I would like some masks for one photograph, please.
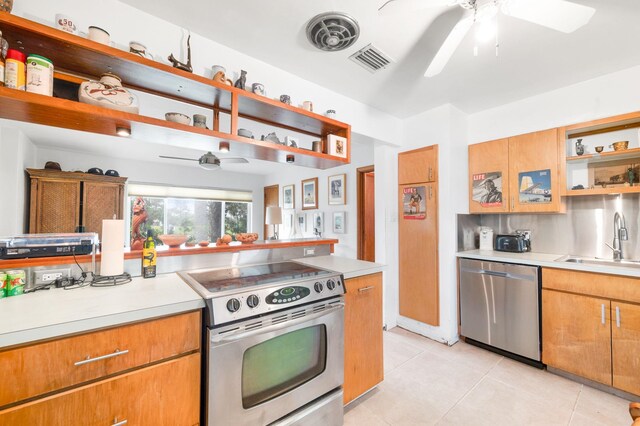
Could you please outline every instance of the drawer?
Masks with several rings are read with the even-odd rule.
[[[542,287],[548,289],[562,291],[636,303],[640,303],[640,280],[637,278],[622,276],[579,271],[550,268],[542,268]]]
[[[110,375],[199,349],[201,330],[201,313],[197,311],[103,330],[54,340],[0,352],[0,364],[2,368],[2,386],[0,386],[0,407],[30,398]]]
[[[193,425],[199,423],[200,383],[200,353],[195,353],[74,389],[48,397],[0,411],[0,425],[113,425],[117,424],[166,426]]]

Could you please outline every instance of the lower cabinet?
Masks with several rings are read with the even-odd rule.
[[[382,273],[377,273],[346,280],[345,332],[344,357],[344,404],[349,403],[378,384],[383,380],[383,329],[382,306]]]
[[[543,268],[542,314],[543,362],[549,366],[640,396],[640,300],[640,289],[636,278],[583,272],[567,271]]]

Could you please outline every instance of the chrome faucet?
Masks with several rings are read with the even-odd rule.
[[[613,250],[613,258],[615,261],[619,261],[623,259],[623,252],[621,242],[628,240],[628,232],[626,227],[626,223],[623,213],[616,212],[614,216],[614,235],[613,242],[612,246],[606,245]]]

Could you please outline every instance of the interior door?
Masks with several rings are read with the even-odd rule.
[[[638,395],[640,392],[640,306],[635,304],[623,303],[611,301],[612,317],[612,343],[613,365],[613,387]]]
[[[373,262],[375,262],[375,175],[373,166],[358,168],[357,172],[358,208],[358,259]]]
[[[273,185],[271,186],[264,187],[264,199],[263,220],[263,224],[266,220],[266,211],[267,207],[272,206],[279,206],[279,185]],[[266,222],[264,225],[264,239],[267,240],[274,236],[274,225],[266,225]]]
[[[439,326],[439,293],[438,270],[438,250],[437,183],[417,183],[409,185],[399,185],[399,192],[399,299],[400,315],[434,326]],[[409,191],[415,191],[419,194],[424,201],[424,211],[416,213],[416,207],[410,205]]]

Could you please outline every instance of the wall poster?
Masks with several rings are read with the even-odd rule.
[[[417,187],[409,187],[403,188],[403,218],[410,220],[424,220],[426,217],[426,186],[419,186]]]
[[[550,169],[536,171],[519,173],[519,204],[532,204],[551,203],[552,199],[551,186],[551,174]]]
[[[502,172],[490,172],[488,173],[484,173],[476,174],[472,176],[473,185],[472,190],[472,201],[479,203],[481,207],[498,207],[502,206]]]

